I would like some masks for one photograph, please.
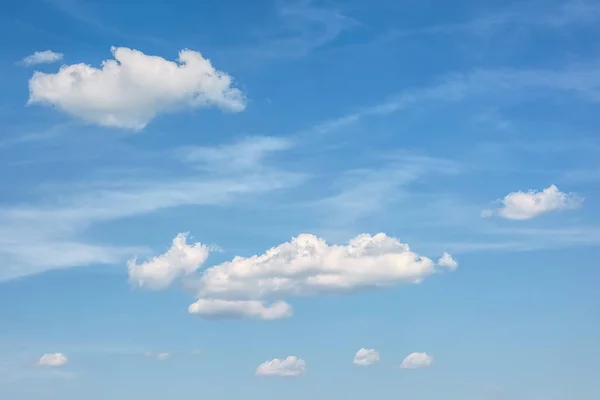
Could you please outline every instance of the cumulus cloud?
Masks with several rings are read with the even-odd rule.
[[[348,245],[329,245],[322,239],[310,234],[301,234],[290,241],[273,248],[262,254],[249,257],[236,257],[231,261],[206,269],[195,283],[199,300],[190,307],[190,312],[214,316],[221,315],[270,319],[291,316],[291,308],[285,303],[279,302],[266,307],[261,300],[268,298],[282,298],[290,296],[315,295],[326,293],[345,292],[368,287],[387,287],[404,282],[417,283],[440,270],[454,270],[457,264],[449,254],[444,255],[438,264],[411,251],[408,245],[401,243],[395,238],[380,233],[375,235],[362,234],[349,241]]]
[[[177,62],[170,61],[158,56],[147,55],[137,50],[121,47],[112,47],[113,59],[103,61],[100,69],[82,63],[64,66],[56,73],[35,72],[29,82],[29,104],[49,104],[68,114],[85,121],[103,126],[137,130],[141,130],[159,114],[185,109],[216,107],[226,111],[239,112],[245,108],[246,101],[242,91],[232,87],[233,80],[227,73],[215,69],[209,60],[204,58],[200,53],[190,50],[181,50]]]
[[[432,364],[434,360],[433,356],[431,356],[426,353],[413,352],[404,358],[400,368],[405,369],[416,369],[428,367]]]
[[[24,58],[21,63],[26,66],[32,66],[38,64],[42,64],[53,63],[59,61],[63,59],[63,54],[54,52],[50,50],[46,50],[44,51],[36,51],[32,54]]]
[[[137,264],[137,260],[135,258],[128,261],[128,265],[130,282],[136,286],[149,289],[157,290],[166,288],[176,279],[182,276],[191,274],[203,265],[207,258],[209,253],[209,247],[198,243],[187,245],[187,233],[180,233],[173,239],[171,248],[163,254],[153,258],[141,264]]]
[[[49,353],[43,355],[39,360],[37,364],[38,366],[51,367],[59,367],[67,364],[69,360],[64,354],[60,353]]]
[[[192,314],[197,314],[209,318],[250,318],[266,320],[271,320],[284,318],[292,316],[292,307],[285,302],[281,301],[276,302],[270,305],[266,305],[263,301],[252,300],[238,301],[215,299],[200,299],[189,306],[188,311]]]
[[[565,193],[560,191],[555,185],[552,185],[541,191],[530,190],[526,192],[519,191],[510,193],[499,201],[504,205],[496,210],[491,209],[483,210],[481,214],[484,217],[489,217],[493,215],[497,215],[505,219],[518,220],[526,220],[552,211],[567,210],[579,208],[583,202],[583,198],[574,193]]]
[[[360,366],[366,366],[374,364],[380,360],[380,353],[373,349],[369,349],[361,348],[355,355],[353,363]]]
[[[293,377],[297,377],[306,374],[306,365],[305,361],[294,356],[289,356],[284,359],[274,359],[270,361],[266,361],[260,365],[256,370],[256,374],[260,376],[272,376]]]
[[[456,269],[458,267],[458,263],[449,253],[445,252],[444,252],[441,258],[438,259],[437,265],[440,266],[446,267],[452,270]]]
[[[185,234],[179,234],[173,241],[173,246],[164,254],[139,265],[133,259],[128,263],[130,279],[135,285],[155,289],[167,288],[176,278],[184,277],[186,286],[196,293],[197,301],[188,307],[189,313],[209,318],[250,318],[268,320],[284,318],[292,316],[292,308],[284,299],[291,296],[317,295],[327,293],[344,293],[363,288],[388,287],[402,283],[419,283],[428,276],[444,270],[454,271],[459,264],[447,252],[436,262],[411,251],[409,247],[395,238],[380,233],[375,235],[361,234],[351,240],[345,245],[330,245],[323,239],[311,234],[302,234],[261,254],[248,257],[236,256],[230,261],[219,264],[194,274],[205,262],[209,249],[203,244],[186,245]]]

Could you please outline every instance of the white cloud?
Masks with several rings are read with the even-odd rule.
[[[26,57],[20,62],[26,66],[32,66],[38,64],[53,63],[59,61],[63,59],[63,54],[54,52],[50,50],[43,51],[35,51],[33,54]]]
[[[496,215],[506,219],[517,220],[526,220],[552,211],[567,210],[579,208],[583,202],[583,198],[574,193],[565,193],[560,191],[555,185],[552,185],[541,191],[530,190],[526,192],[519,191],[510,193],[501,200],[503,206],[495,210],[483,210],[481,214],[484,217]]]
[[[159,353],[147,352],[146,355],[147,356],[155,359],[159,361],[163,361],[169,358],[170,357],[170,353],[166,352]]]
[[[271,320],[289,317],[292,315],[292,307],[285,302],[281,301],[276,302],[270,305],[265,305],[264,301],[250,300],[241,301],[214,299],[200,299],[189,306],[188,311],[193,314],[197,314],[208,318],[212,317],[219,318],[252,318],[266,320]]]
[[[138,265],[135,258],[128,261],[128,266],[130,282],[139,287],[157,290],[166,288],[176,279],[182,276],[191,274],[201,267],[207,259],[209,252],[209,247],[200,243],[196,243],[189,245],[186,242],[188,235],[184,233],[180,233],[173,239],[171,248],[163,254]]]
[[[256,374],[260,376],[272,376],[293,377],[297,377],[306,374],[306,365],[305,361],[294,356],[289,356],[284,359],[274,359],[270,361],[266,361],[260,365],[256,370]]]
[[[400,368],[405,369],[416,369],[428,367],[432,364],[434,360],[433,356],[431,356],[426,353],[413,352],[404,358]]]
[[[361,348],[355,355],[353,363],[360,366],[366,366],[374,364],[380,360],[380,353],[373,349],[369,349]]]
[[[277,137],[269,136],[254,136],[244,138],[234,143],[229,143],[224,145],[212,147],[197,146],[184,148],[179,153],[183,160],[204,170],[210,170],[224,172],[246,171],[256,169],[260,169],[263,160],[268,155],[290,149],[295,144],[288,138]]]
[[[187,108],[198,108],[214,106],[229,111],[238,112],[244,110],[246,101],[242,92],[238,89],[231,87],[232,79],[226,72],[216,70],[200,53],[190,50],[182,50],[179,54],[178,63],[156,56],[149,56],[137,50],[121,47],[113,47],[111,51],[115,59],[103,61],[100,69],[84,64],[65,65],[56,73],[50,74],[35,72],[29,82],[30,97],[29,104],[50,104],[71,115],[91,123],[105,126],[137,130],[141,130],[159,114]]]
[[[38,361],[37,365],[41,366],[50,367],[57,367],[62,366],[67,364],[69,360],[64,354],[60,353],[49,353],[43,355]]]
[[[375,235],[362,234],[349,241],[348,245],[329,245],[322,239],[311,234],[301,234],[290,241],[273,248],[263,254],[249,257],[236,257],[231,261],[208,268],[196,279],[191,279],[187,282],[196,289],[199,300],[189,307],[189,312],[212,317],[222,316],[267,319],[277,319],[291,316],[292,310],[288,304],[280,301],[267,306],[262,300],[293,296],[352,291],[356,289],[370,287],[387,287],[404,282],[417,284],[430,275],[444,269],[454,270],[456,266],[450,255],[445,255],[437,266],[432,260],[410,251],[408,245],[400,243],[397,239],[380,233]]]
[[[441,258],[438,259],[437,265],[446,267],[452,270],[456,269],[458,267],[458,263],[449,253],[445,252],[444,252]]]
[[[220,298],[234,298],[238,297],[256,299],[269,295],[300,295],[344,291],[365,287],[390,286],[402,282],[419,283],[426,277],[436,272],[436,266],[429,258],[423,257],[411,251],[408,245],[401,243],[395,238],[380,233],[375,235],[361,234],[349,241],[348,245],[329,245],[322,239],[311,234],[301,234],[290,241],[270,249],[265,254],[248,257],[236,257],[231,261],[206,269],[199,283],[199,295]]]
[[[179,165],[174,165],[174,171],[167,171],[159,177],[147,175],[145,171],[124,171],[122,175],[111,175],[110,179],[90,180],[67,183],[45,182],[47,189],[40,197],[40,202],[32,204],[8,204],[0,210],[0,282],[55,269],[77,267],[98,264],[121,264],[133,255],[146,256],[153,253],[148,247],[132,245],[123,242],[101,243],[83,242],[83,232],[96,223],[149,214],[180,206],[212,206],[224,208],[241,201],[248,203],[265,194],[299,185],[306,179],[306,174],[291,172],[274,166],[263,158],[250,156],[256,149],[255,144],[244,140],[240,143],[214,147],[220,155],[219,160],[203,160],[206,171],[190,171],[186,174]],[[246,163],[245,167],[223,174],[219,170],[224,160],[238,158],[253,159],[255,163]],[[93,170],[94,176],[102,176],[105,170]],[[154,155],[164,157],[163,153]]]

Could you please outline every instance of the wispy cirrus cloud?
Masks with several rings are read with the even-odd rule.
[[[410,226],[412,234],[441,226],[450,228],[459,235],[448,241],[454,251],[517,250],[537,249],[555,246],[561,242],[566,245],[588,245],[596,240],[596,235],[588,237],[560,232],[536,237],[525,232],[515,233],[520,239],[516,240],[490,224],[478,221],[483,204],[447,191],[424,193],[411,187],[416,183],[438,181],[441,176],[450,177],[455,184],[464,183],[464,178],[472,179],[491,172],[511,173],[529,168],[531,174],[544,174],[545,179],[559,175],[565,183],[577,160],[559,167],[531,169],[531,155],[570,154],[574,151],[584,152],[594,159],[593,152],[597,155],[598,144],[593,141],[551,139],[545,136],[539,139],[492,142],[478,140],[464,145],[460,153],[448,154],[448,159],[429,157],[439,162],[419,162],[418,158],[410,163],[383,163],[354,171],[348,169],[336,177],[329,194],[311,204],[319,208],[339,233],[320,226],[319,232],[331,232],[337,238],[359,228],[366,217],[396,218],[398,214],[394,210],[409,207],[412,211],[397,220],[403,227]],[[517,104],[537,93],[542,93],[546,96],[556,95],[557,100],[566,94],[592,105],[600,100],[600,76],[596,67],[597,61],[555,69],[485,69],[449,76],[430,86],[407,89],[382,102],[313,126],[299,133],[302,138],[327,141],[328,134],[343,133],[351,129],[356,136],[369,129],[366,124],[380,119],[395,118],[414,109],[423,110],[435,106],[471,104],[475,110],[478,102],[501,98],[506,105]],[[517,152],[522,160],[518,165],[515,159]],[[463,242],[455,241],[458,236],[465,238]],[[578,225],[569,228],[578,232]],[[426,244],[430,239],[419,242]]]
[[[345,171],[332,186],[337,189],[335,193],[306,205],[316,209],[318,213],[323,213],[328,224],[340,227],[350,226],[364,218],[377,214],[391,205],[397,203],[411,194],[411,185],[424,180],[462,173],[463,167],[458,163],[447,159],[411,154],[387,154],[384,158],[384,163],[378,168],[374,167],[362,169]]]
[[[306,135],[333,133],[370,118],[379,118],[393,115],[409,108],[426,103],[458,103],[470,99],[506,92],[521,92],[526,89],[547,89],[574,93],[589,101],[596,102],[600,101],[600,74],[596,62],[583,66],[576,66],[559,69],[514,69],[510,68],[492,69],[476,69],[467,73],[451,74],[427,87],[408,88],[404,91],[391,96],[380,103],[362,108],[354,112],[316,124],[302,133]]]
[[[537,2],[520,2],[493,10],[471,19],[424,26],[408,29],[397,28],[390,31],[377,40],[382,41],[390,41],[413,37],[418,37],[436,35],[466,35],[481,36],[498,34],[504,30],[517,27],[526,28],[556,29],[569,27],[575,25],[591,25],[600,19],[600,7],[597,2],[586,0],[549,1],[542,9]]]
[[[247,142],[248,146],[234,144],[228,148],[219,148],[220,159],[211,161],[214,166],[203,172],[192,171],[154,178],[145,175],[126,175],[119,179],[70,184],[60,184],[44,195],[48,200],[35,204],[14,204],[3,208],[0,212],[0,281],[56,269],[87,265],[120,263],[135,254],[147,254],[150,250],[145,246],[130,246],[121,244],[91,243],[82,238],[85,231],[95,224],[105,221],[113,221],[128,217],[150,214],[158,211],[183,205],[216,206],[222,207],[257,196],[298,185],[304,181],[306,175],[274,167],[268,164],[263,157],[255,157],[256,146]],[[224,160],[238,158],[254,160],[242,170],[221,171],[219,167]],[[264,155],[277,149],[263,151]]]
[[[250,36],[254,38],[253,43],[245,47],[229,49],[236,52],[236,58],[268,61],[280,59],[293,59],[305,57],[316,51],[333,43],[345,32],[360,27],[361,23],[356,19],[344,13],[342,9],[337,6],[325,5],[313,0],[281,0],[274,2],[275,12],[274,20],[267,26],[253,32]]]
[[[364,122],[371,118],[387,118],[412,107],[440,103],[454,103],[507,93],[517,94],[528,93],[531,88],[573,93],[585,101],[594,102],[599,101],[600,76],[594,64],[558,69],[489,69],[451,76],[430,86],[408,89],[379,104],[321,123],[288,139],[260,138],[244,139],[237,143],[205,147],[190,147],[177,150],[169,156],[195,167],[197,171],[158,178],[134,175],[115,180],[65,186],[39,204],[11,204],[0,211],[0,256],[4,266],[0,270],[0,279],[4,280],[56,268],[103,263],[116,263],[134,254],[145,254],[149,250],[143,246],[128,246],[91,243],[81,239],[81,234],[99,221],[110,221],[183,205],[227,205],[250,196],[257,196],[295,186],[304,181],[305,174],[274,168],[267,162],[269,157],[297,148],[303,151],[318,147],[324,133],[333,133]],[[330,189],[316,191],[302,203],[309,212],[306,219],[310,229],[319,215],[327,215],[327,225],[314,228],[330,229],[332,221],[344,233],[337,238],[346,238],[361,231],[358,222],[365,217],[382,213],[408,193],[412,197],[419,193],[410,190],[411,185],[434,176],[449,176],[461,170],[463,161],[410,155],[377,160],[378,165],[358,168],[348,164],[336,176],[324,178]],[[424,215],[425,210],[434,210],[438,218],[424,223],[444,224],[450,221],[457,227],[459,217],[475,205],[464,199],[456,199],[463,209],[438,207],[435,203],[420,203],[417,215]],[[491,241],[500,248],[515,241],[495,238]],[[473,221],[469,219],[461,219],[464,228]],[[469,248],[484,248],[483,243]]]

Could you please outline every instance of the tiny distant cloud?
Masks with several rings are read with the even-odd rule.
[[[417,369],[429,367],[433,364],[434,358],[426,353],[413,352],[404,358],[403,362],[400,366],[401,369]]]
[[[438,259],[437,265],[449,268],[451,270],[455,270],[458,266],[458,262],[449,254],[450,253],[444,252],[441,258]]]
[[[355,355],[353,363],[359,366],[366,366],[374,364],[380,360],[380,353],[374,349],[369,349],[361,348]]]
[[[159,361],[163,361],[167,359],[171,356],[171,354],[167,352],[159,353],[147,352],[145,355],[151,358],[153,358]]]
[[[306,365],[305,361],[294,356],[289,356],[284,359],[274,359],[270,361],[266,361],[260,365],[256,370],[256,375],[261,376],[269,376],[292,377],[298,377],[306,373]]]
[[[68,357],[61,353],[47,353],[42,356],[37,363],[38,366],[47,367],[59,367],[65,365],[69,362]]]
[[[520,191],[510,193],[500,200],[502,207],[495,209],[486,209],[481,212],[481,217],[490,217],[496,215],[502,218],[512,220],[527,220],[553,211],[570,210],[580,208],[584,199],[575,193],[565,193],[560,191],[554,184],[541,191],[531,190],[526,192]]]
[[[57,62],[63,59],[63,53],[59,53],[48,50],[43,51],[37,51],[21,60],[20,64],[26,66],[31,66],[39,64],[47,64]]]
[[[197,349],[195,349],[190,352],[191,355],[197,356],[202,354],[201,350]]]

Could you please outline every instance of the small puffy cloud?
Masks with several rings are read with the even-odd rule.
[[[400,368],[405,369],[416,369],[428,367],[432,364],[434,360],[433,356],[431,356],[426,353],[413,352],[404,358]]]
[[[39,360],[37,364],[38,366],[51,367],[59,367],[65,365],[69,362],[68,358],[62,353],[49,353],[43,355]]]
[[[190,354],[196,356],[201,355],[201,350],[197,349],[195,349],[191,351]]]
[[[260,365],[256,370],[256,374],[260,376],[272,376],[293,377],[297,377],[306,374],[306,365],[305,361],[294,356],[289,356],[284,359],[274,359],[270,361],[266,361]]]
[[[200,299],[189,306],[188,311],[192,314],[196,314],[208,318],[248,318],[268,320],[280,319],[292,316],[292,307],[285,302],[281,301],[276,302],[270,305],[266,305],[264,301],[250,300],[241,301],[216,299]]]
[[[245,108],[246,102],[244,95],[240,90],[232,87],[232,79],[227,73],[215,69],[209,60],[204,58],[200,53],[190,50],[181,50],[177,62],[170,61],[158,56],[147,55],[137,50],[121,47],[112,47],[113,59],[103,61],[100,69],[82,63],[62,66],[57,73],[49,73],[35,72],[29,82],[30,95],[28,104],[49,104],[68,114],[85,121],[103,126],[137,130],[141,130],[159,114],[185,109],[216,107],[226,111],[239,112]]]
[[[381,233],[376,235],[362,234],[349,241],[348,245],[329,245],[322,239],[310,234],[303,234],[262,254],[249,257],[236,257],[232,260],[206,269],[194,283],[199,300],[188,308],[191,313],[215,317],[219,316],[273,319],[291,316],[291,307],[286,303],[278,301],[266,307],[264,299],[281,299],[289,296],[316,295],[326,293],[345,292],[368,287],[387,287],[402,283],[418,283],[427,277],[441,270],[454,270],[458,264],[446,253],[437,264],[430,259],[412,252],[406,244],[400,243],[397,239]]]
[[[166,288],[177,278],[193,273],[203,265],[207,258],[210,250],[209,246],[198,243],[187,245],[187,234],[181,232],[173,239],[171,248],[165,253],[159,256],[153,258],[141,264],[137,264],[137,260],[135,258],[128,261],[128,266],[130,282],[136,286],[149,289],[157,290]]]
[[[458,263],[449,253],[445,252],[444,252],[441,258],[438,259],[437,265],[440,266],[446,267],[452,270],[456,269],[458,267]]]
[[[356,354],[353,362],[355,365],[364,366],[372,365],[380,360],[380,353],[373,349],[369,349],[361,348]]]
[[[26,66],[32,66],[38,64],[44,64],[53,63],[59,61],[63,59],[63,54],[54,52],[50,50],[43,51],[35,51],[33,54],[26,57],[20,62]]]
[[[583,198],[574,193],[565,193],[560,191],[555,185],[552,185],[541,191],[530,190],[526,192],[519,191],[510,193],[500,201],[504,206],[494,210],[483,210],[480,214],[484,217],[489,217],[493,215],[497,215],[505,219],[518,220],[526,220],[552,211],[567,210],[579,208],[583,202]]]

